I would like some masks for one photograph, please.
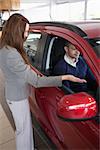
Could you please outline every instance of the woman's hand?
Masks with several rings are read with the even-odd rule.
[[[74,82],[82,83],[86,83],[87,81],[85,79],[81,79],[76,77],[72,75],[62,75],[62,80],[66,80]]]

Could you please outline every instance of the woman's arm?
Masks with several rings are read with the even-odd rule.
[[[81,79],[76,77],[72,75],[63,75],[62,78],[62,80],[66,80],[74,82],[82,83],[86,83],[87,81],[85,79]]]
[[[19,53],[18,53],[16,49],[14,50],[13,50],[8,54],[7,59],[7,65],[11,72],[15,74],[16,76],[16,77],[24,79],[26,83],[28,83],[34,86],[35,87],[49,87],[58,86],[62,86],[62,82],[63,80],[67,80],[75,82],[79,82],[82,83],[86,81],[75,77],[71,75],[67,75],[47,77],[43,76],[43,77],[38,76],[35,71],[31,69],[29,65],[25,64],[23,59]]]

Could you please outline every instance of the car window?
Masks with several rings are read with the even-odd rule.
[[[54,67],[57,62],[58,61],[64,56],[64,52],[63,47],[64,47],[65,39],[61,38],[59,38],[56,36],[55,38],[55,36],[51,38],[48,48],[47,58],[46,59],[45,57],[46,61],[45,67],[43,71],[45,72],[45,75],[53,75],[53,71],[52,73]]]
[[[96,97],[97,97],[96,92],[97,94],[97,87],[98,89],[97,84],[95,78],[90,68],[87,64],[84,57],[83,56],[81,52],[80,55],[80,59],[79,57],[81,64],[81,66],[75,70],[76,69],[71,69],[69,68],[74,68],[73,66],[69,67],[70,65],[67,66],[67,68],[62,60],[64,60],[65,52],[64,47],[66,42],[70,42],[60,37],[53,37],[51,40],[50,44],[49,45],[45,68],[45,75],[51,76],[58,75],[66,74],[68,73],[68,74],[72,74],[80,78],[84,78],[87,80],[87,84],[86,88],[85,85],[81,86],[82,85],[77,85],[77,83],[72,83],[69,85],[68,85],[69,83],[63,83],[62,90],[64,90],[64,92],[68,94],[69,93],[73,93],[85,91],[88,89],[88,93]],[[58,63],[58,69],[59,70],[55,69],[57,65]],[[63,71],[62,67],[63,68],[66,67]],[[66,69],[69,72],[66,73]],[[84,69],[83,67],[84,65]],[[83,69],[83,73],[82,71]]]
[[[37,50],[39,42],[39,41],[41,38],[41,34],[39,33],[31,33],[33,32],[29,33],[29,35],[27,39],[24,43],[24,48],[26,52],[29,57],[29,59],[32,61],[30,62],[34,62],[34,60]]]

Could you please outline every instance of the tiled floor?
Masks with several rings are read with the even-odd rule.
[[[2,107],[1,106],[0,104],[0,150],[15,150],[15,137],[14,132],[5,114]]]
[[[15,141],[15,135],[12,127],[11,126],[11,125],[5,114],[3,109],[1,105],[0,106],[0,150],[16,150]],[[37,150],[48,150],[48,148],[39,137],[35,132],[35,138]]]
[[[10,124],[10,122],[9,122],[7,117],[1,105],[1,101],[5,98],[3,98],[4,90],[3,91],[4,83],[4,78],[2,73],[0,69],[0,150],[15,150],[15,135],[13,130]]]

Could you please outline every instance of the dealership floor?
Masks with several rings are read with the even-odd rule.
[[[1,105],[0,106],[0,150],[15,150],[15,135],[13,130],[8,119],[7,118]],[[48,150],[47,146],[45,145],[36,133],[35,132],[35,137],[37,150]]]
[[[15,150],[15,137],[14,132],[5,114],[1,105],[0,106],[0,150]]]
[[[0,104],[0,150],[16,150],[15,147],[15,136],[14,131],[7,117],[3,108],[2,107],[1,102]],[[36,149],[39,150],[48,150],[48,148],[45,144],[35,132],[35,141]],[[1,70],[0,73],[0,103],[2,98],[3,100],[3,93],[2,95],[3,91],[3,84],[4,80],[1,75]]]

